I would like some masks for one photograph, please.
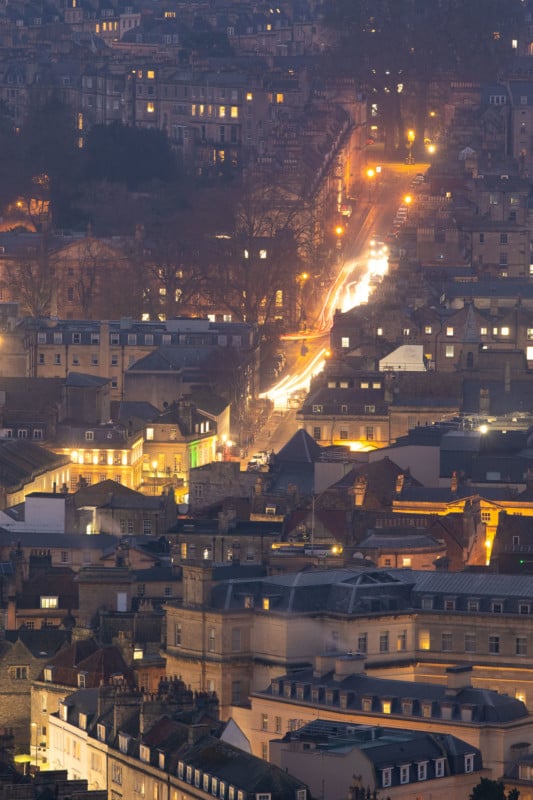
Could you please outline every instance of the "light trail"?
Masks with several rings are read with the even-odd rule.
[[[331,329],[335,312],[339,309],[344,313],[367,302],[376,285],[388,271],[388,248],[382,243],[371,239],[367,259],[353,259],[344,263],[337,276],[327,291],[324,301],[313,330],[283,335],[281,339],[291,341],[314,340],[325,336]],[[293,393],[303,391],[308,392],[311,378],[323,370],[328,350],[323,346],[298,373],[286,375],[269,390],[260,394],[260,398],[267,398],[273,401],[275,408],[286,408],[289,404],[289,398]]]

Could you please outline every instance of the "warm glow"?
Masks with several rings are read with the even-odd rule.
[[[436,145],[432,143],[431,143],[427,145],[427,150],[430,155],[433,155],[436,151]]]
[[[369,168],[368,170],[367,168],[366,174],[368,178],[373,178],[375,175],[375,171],[373,168]]]
[[[340,237],[341,236],[344,234],[344,227],[341,225],[337,225],[335,228],[335,234]]]
[[[410,205],[411,204],[413,199],[411,195],[406,195],[404,198],[404,202],[406,205]]]
[[[414,142],[415,138],[415,131],[411,129],[407,131],[407,137],[409,142]]]

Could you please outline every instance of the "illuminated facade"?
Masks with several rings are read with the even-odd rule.
[[[82,485],[88,485],[109,479],[135,490],[142,488],[143,439],[143,435],[139,433],[129,436],[126,428],[115,423],[96,425],[72,425],[59,433],[54,448],[58,454],[70,456],[70,480],[67,486],[70,491],[74,491]]]

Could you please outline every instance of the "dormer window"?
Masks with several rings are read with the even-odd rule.
[[[59,710],[60,714],[60,717],[62,721],[68,721],[68,708],[67,704],[61,702]]]
[[[40,609],[54,609],[58,608],[58,596],[40,596]]]
[[[86,688],[86,679],[87,673],[85,672],[79,672],[77,678],[77,684],[79,688]]]
[[[130,736],[126,734],[120,733],[119,734],[119,749],[121,753],[127,754],[128,750],[128,745],[130,740]]]
[[[93,441],[94,439],[94,431],[90,430],[89,430],[85,432],[85,440],[88,441]]]
[[[51,667],[45,667],[44,670],[44,681],[48,682],[52,682],[53,678],[53,668]]]
[[[165,755],[163,752],[159,752],[158,755],[158,768],[164,770],[165,768]]]
[[[150,763],[150,750],[149,746],[142,744],[141,743],[139,752],[140,760],[146,763]]]
[[[79,717],[79,726],[82,730],[86,730],[87,728],[87,714],[80,712]]]
[[[100,741],[105,741],[106,737],[106,729],[104,724],[98,722],[97,727],[97,739]]]

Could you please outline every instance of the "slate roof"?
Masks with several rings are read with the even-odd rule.
[[[70,462],[70,457],[56,454],[30,441],[22,439],[0,440],[0,482],[6,489],[11,490],[21,487],[36,476]]]
[[[329,753],[342,752],[354,748],[360,749],[372,763],[377,771],[395,764],[418,763],[426,760],[430,762],[444,756],[448,756],[448,769],[453,775],[456,756],[476,752],[481,767],[481,752],[468,743],[450,734],[433,734],[417,730],[387,728],[379,726],[357,725],[324,719],[320,719],[306,724],[297,730],[288,732],[282,741],[313,741],[318,752],[323,750]]]
[[[299,429],[279,451],[275,455],[275,461],[276,465],[293,464],[313,464],[319,460],[323,450],[309,434],[303,429]]]
[[[39,629],[31,630],[23,627],[16,631],[5,631],[6,640],[14,641],[19,640],[31,653],[36,658],[45,659],[49,660],[54,654],[58,653],[68,640],[69,633],[65,630],[52,627],[46,627]]]
[[[260,758],[256,757],[212,736],[207,736],[191,747],[187,747],[182,757],[186,764],[200,769],[204,772],[214,776],[230,785],[237,786],[241,790],[255,796],[265,793],[270,794],[272,800],[296,796],[298,789],[305,788],[304,784],[281,769]]]
[[[85,388],[102,386],[110,382],[111,379],[88,374],[72,372],[69,372],[65,380],[65,385],[70,387]]]
[[[432,703],[431,718],[445,719],[441,710],[443,705],[451,705],[451,722],[461,720],[461,707],[469,707],[472,711],[473,724],[506,723],[529,716],[527,708],[523,702],[507,695],[494,691],[466,686],[450,692],[446,685],[372,677],[362,672],[338,679],[333,671],[318,676],[313,668],[296,671],[273,680],[270,686],[263,692],[256,692],[252,694],[276,697],[282,702],[298,703],[322,708],[326,707],[340,709],[340,692],[347,696],[346,712],[382,713],[382,699],[386,698],[391,700],[391,715],[403,714],[408,718],[424,718],[422,704],[428,701]],[[402,702],[405,698],[413,701],[412,713],[408,715],[403,711]],[[304,699],[297,699],[297,684],[304,687]],[[363,698],[371,698],[371,709],[363,709]],[[318,698],[311,696],[313,686],[319,689]],[[326,695],[329,688],[334,690],[331,699]]]

